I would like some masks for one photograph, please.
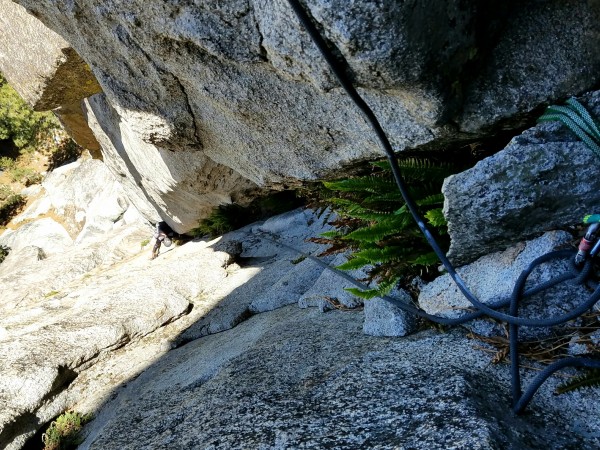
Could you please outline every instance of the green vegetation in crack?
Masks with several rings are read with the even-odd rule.
[[[42,435],[42,439],[44,446],[44,450],[66,450],[75,448],[81,443],[80,432],[83,426],[92,419],[91,415],[86,415],[73,411],[66,411],[50,424],[46,432]]]
[[[55,116],[50,112],[35,112],[21,99],[15,90],[10,87],[5,78],[0,73],[0,226],[5,226],[20,210],[26,204],[26,199],[19,192],[25,187],[41,183],[45,172],[77,159],[83,150],[65,134]]]
[[[5,260],[8,255],[10,251],[10,248],[4,245],[0,245],[0,264]]]
[[[364,291],[354,288],[347,289],[357,296],[367,299],[387,294],[401,282],[418,275],[425,276],[435,273],[438,260],[417,227],[396,185],[388,162],[374,162],[372,166],[372,172],[367,175],[322,183],[329,194],[324,203],[331,206],[337,217],[330,223],[336,228],[311,241],[330,246],[320,256],[351,251],[349,260],[337,268],[344,270],[366,269],[368,276],[364,281],[377,283],[377,287]],[[443,198],[441,186],[444,179],[455,171],[452,165],[421,158],[410,158],[399,162],[410,192],[430,226],[437,231],[442,246],[448,246],[446,223],[442,212]]]
[[[583,369],[582,373],[570,379],[556,388],[556,394],[561,394],[585,388],[600,387],[600,369],[588,369]]]
[[[197,227],[190,231],[189,234],[195,237],[205,237],[203,236],[215,237],[240,228],[256,221],[263,220],[269,217],[289,211],[304,204],[304,200],[300,195],[293,191],[281,191],[254,200],[247,206],[242,206],[234,203],[221,205],[214,209],[212,213],[206,218],[200,221]]]

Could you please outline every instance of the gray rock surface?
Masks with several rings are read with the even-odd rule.
[[[519,2],[516,10],[510,13],[505,27],[485,65],[474,81],[465,88],[465,99],[462,115],[458,121],[460,127],[465,131],[471,132],[500,123],[514,123],[521,113],[534,110],[538,105],[550,103],[585,92],[591,88],[584,80],[594,78],[600,69],[600,48],[597,44],[600,38],[600,5],[596,2],[575,2],[569,3],[553,0],[539,2],[535,1]]]
[[[48,174],[42,183],[42,192],[35,194],[35,198],[19,216],[12,221],[17,225],[47,216],[60,221],[60,225],[76,243],[93,238],[117,227],[133,223],[140,220],[139,213],[137,218],[126,214],[131,205],[120,182],[113,175],[101,161],[89,159],[83,159],[60,167]],[[19,233],[24,232],[20,229]]]
[[[337,273],[329,270],[324,270],[311,288],[300,297],[298,304],[301,308],[312,307],[318,307],[323,311],[330,310],[337,307],[353,309],[363,305],[363,300],[353,295],[345,289],[355,286],[344,279]],[[335,256],[328,265],[336,267],[347,261],[347,257],[341,254]],[[366,272],[359,270],[344,272],[356,279],[363,279]]]
[[[152,229],[128,208],[110,229],[99,229],[92,235],[86,234],[86,225],[79,224],[79,238],[73,242],[64,227],[45,216],[50,208],[61,208],[94,223],[101,217],[116,217],[104,195],[119,186],[101,162],[89,160],[63,167],[49,176],[40,197],[25,212],[28,222],[2,237],[0,242],[12,244],[13,249],[0,267],[0,285],[4,294],[0,309],[0,401],[3,406],[0,416],[0,446],[17,450],[41,427],[59,413],[77,404],[85,410],[95,410],[111,397],[115,388],[135,376],[170,349],[205,336],[230,330],[253,315],[296,303],[304,293],[311,290],[325,268],[308,259],[298,262],[299,251],[314,254],[321,250],[319,245],[304,241],[329,227],[308,210],[296,210],[209,241],[198,240],[163,251],[156,260],[149,260],[150,248],[139,245],[152,234]],[[58,229],[67,241],[56,246],[48,235]],[[86,179],[85,188],[74,191],[69,178]],[[338,286],[320,285],[324,296],[334,295]],[[101,199],[107,207],[100,212],[95,206]],[[105,192],[95,185],[100,182],[105,185]],[[363,312],[353,311],[362,321]]]
[[[0,70],[15,90],[37,111],[49,110],[68,104],[78,103],[84,98],[99,92],[100,87],[86,64],[60,35],[43,25],[39,20],[27,13],[25,8],[9,0],[0,0],[0,46],[3,50],[0,54]]]
[[[472,263],[457,269],[458,273],[475,296],[484,303],[489,305],[510,297],[515,283],[523,270],[535,259],[554,250],[567,246],[573,240],[569,233],[562,231],[547,232],[537,239],[517,244],[504,251],[484,256]],[[574,285],[563,283],[523,301],[518,312],[521,317],[546,318],[562,315],[578,306],[591,293],[583,286]],[[446,274],[423,286],[418,299],[420,307],[428,313],[451,318],[459,317],[472,307],[448,275]],[[571,270],[571,262],[560,259],[541,265],[531,274],[526,285],[526,289],[555,277]],[[491,319],[481,319],[464,325],[479,334],[486,335],[500,334],[505,335],[506,330],[497,327]],[[527,337],[546,335],[550,330],[543,328],[535,328],[521,327],[520,335]]]
[[[69,44],[58,34],[51,30],[30,14],[21,6],[10,0],[0,0],[0,49],[0,71],[19,95],[37,111],[55,110],[56,114],[72,137],[77,143],[93,152],[99,152],[99,145],[84,118],[80,104],[82,99],[102,91],[89,67]]]
[[[119,114],[106,100],[104,95],[100,94],[85,100],[85,110],[88,122],[101,145],[105,163],[110,170],[121,182],[129,198],[136,207],[147,219],[156,222],[164,219],[176,232],[188,231],[198,225],[198,218],[207,217],[217,205],[235,202],[242,204],[247,203],[258,191],[256,185],[238,174],[230,168],[214,162],[197,149],[190,148],[177,152],[143,141],[131,123],[123,119],[124,114],[132,116],[131,112],[123,111]],[[153,121],[153,117],[148,116],[145,122],[147,127]],[[144,113],[137,113],[133,116],[140,118]],[[159,123],[155,123],[157,130],[163,126]]]
[[[244,201],[246,187],[282,187],[301,180],[338,175],[352,164],[382,155],[364,119],[337,84],[285,1],[277,0],[266,2],[240,0],[224,3],[181,4],[135,0],[124,4],[94,0],[79,1],[17,0],[35,16],[66,39],[89,65],[102,87],[112,112],[101,115],[89,102],[87,112],[113,173],[124,174],[134,194],[150,204],[137,207],[152,221],[159,215],[178,231],[188,231],[213,206],[226,201]],[[441,147],[451,139],[466,138],[461,129],[478,136],[507,119],[518,121],[545,102],[594,88],[599,83],[599,22],[596,2],[528,2],[524,5],[495,1],[451,2],[423,1],[416,5],[388,0],[379,3],[309,0],[306,6],[336,53],[348,61],[359,90],[377,114],[397,151],[429,144]]]
[[[364,309],[365,319],[363,325],[363,332],[368,335],[375,336],[388,336],[392,337],[405,336],[415,331],[416,327],[416,317],[407,313],[398,307],[379,298],[375,298],[370,300],[366,300],[364,304]],[[412,300],[409,294],[402,290],[394,290],[389,296],[397,299],[405,303],[412,304]]]
[[[595,391],[555,399],[551,393],[556,381],[545,386],[532,405],[532,414],[519,420],[510,414],[506,367],[489,367],[489,360],[457,331],[440,336],[430,331],[396,341],[365,335],[363,329],[391,331],[412,325],[406,320],[360,310],[322,312],[287,305],[321,289],[323,298],[339,295],[340,280],[323,283],[324,268],[309,258],[299,261],[299,251],[313,256],[323,249],[305,239],[329,228],[308,210],[296,210],[209,241],[196,240],[164,250],[156,260],[149,260],[150,248],[139,245],[153,232],[129,204],[113,227],[50,252],[31,244],[12,252],[0,266],[0,286],[3,293],[0,321],[0,446],[11,450],[22,448],[37,430],[67,408],[96,413],[82,448],[313,448],[331,447],[479,448],[592,448],[597,445],[600,429]],[[96,215],[93,198],[103,198],[91,177],[96,170],[102,176],[101,162],[81,162],[49,177],[38,203],[27,212],[32,224],[48,219],[32,214],[45,204],[60,204],[67,211],[81,209],[88,221]],[[84,190],[73,196],[66,178],[87,173],[89,193]],[[114,220],[112,207],[104,212]]]
[[[287,307],[253,317],[231,331],[199,339],[171,352],[121,389],[113,401],[108,402],[88,429],[81,449],[196,448],[228,449],[235,448],[345,448],[488,449],[507,448],[534,449],[595,448],[600,431],[598,420],[593,416],[598,410],[598,402],[592,401],[580,410],[577,402],[585,402],[589,395],[576,394],[576,398],[552,397],[550,386],[546,386],[527,416],[515,417],[508,409],[509,400],[506,367],[490,366],[481,352],[473,349],[469,341],[456,332],[446,334],[424,333],[402,340],[365,336],[361,332],[361,318],[359,313],[333,312],[327,314]]]
[[[594,212],[600,200],[600,182],[595,172],[600,160],[592,151],[564,126],[557,122],[539,124],[513,139],[505,149],[496,154],[481,161],[471,169],[446,179],[442,190],[445,196],[444,213],[447,219],[451,245],[447,256],[457,263],[462,264],[472,261],[480,256],[503,248],[541,232],[567,225],[580,224],[583,216]],[[582,102],[596,118],[600,116],[600,92],[596,91],[582,98]]]

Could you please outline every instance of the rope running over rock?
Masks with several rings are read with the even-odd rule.
[[[287,0],[291,7],[326,61],[342,87],[362,113],[377,136],[380,143],[390,164],[395,181],[413,218],[430,245],[461,292],[478,311],[453,319],[428,314],[421,309],[387,296],[383,299],[404,310],[443,325],[458,325],[484,315],[509,323],[513,404],[514,413],[522,412],[544,381],[556,371],[565,367],[579,367],[600,368],[600,361],[586,358],[565,358],[546,367],[530,384],[526,391],[522,394],[519,368],[518,339],[518,326],[549,327],[564,323],[577,317],[594,306],[600,298],[600,284],[596,287],[593,293],[579,306],[569,313],[556,317],[545,319],[531,319],[518,316],[519,301],[568,280],[581,284],[586,281],[591,271],[591,261],[587,262],[580,271],[573,265],[572,270],[526,291],[524,287],[528,277],[538,265],[556,259],[574,257],[575,252],[568,250],[549,253],[533,261],[518,279],[510,299],[505,299],[490,306],[483,303],[471,292],[441,249],[419,212],[414,201],[410,196],[392,147],[382,127],[374,113],[357,91],[347,74],[350,69],[346,62],[342,62],[334,56],[316,27],[314,21],[298,0]],[[332,268],[316,258],[309,255],[304,255],[338,273],[353,284],[364,287],[350,276]],[[510,306],[509,313],[502,313],[497,309]],[[297,250],[278,241],[280,245]]]

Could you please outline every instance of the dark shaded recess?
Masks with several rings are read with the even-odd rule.
[[[4,139],[0,141],[0,156],[5,156],[13,159],[17,159],[20,155],[19,150],[11,139]]]
[[[55,380],[49,393],[44,400],[52,398],[55,395],[65,389],[77,378],[78,374],[67,366],[60,366],[58,369],[58,375]],[[36,419],[37,431],[32,437],[28,439],[22,449],[25,450],[44,450],[44,445],[42,440],[42,436],[53,421],[55,421],[58,417],[58,415],[46,423],[39,425],[39,420],[35,415],[31,414]]]
[[[400,161],[412,158],[426,159],[436,163],[444,163],[452,166],[454,174],[470,169],[478,162],[504,149],[513,138],[534,125],[539,114],[531,117],[531,122],[516,128],[501,130],[489,136],[475,138],[471,135],[467,135],[450,137],[446,140],[433,142],[414,149],[406,149],[396,155]],[[342,171],[345,177],[361,176],[372,172],[373,168],[369,162],[361,161],[345,166]],[[329,180],[340,179],[334,174],[323,179]],[[315,182],[306,184],[313,186]],[[379,160],[384,160],[384,154]]]
[[[306,204],[306,200],[295,191],[291,190],[285,190],[268,194],[254,200],[247,206],[242,206],[236,203],[219,205],[208,218],[202,220],[198,228],[191,231],[190,235],[201,236],[206,235],[211,236],[215,236],[238,229],[254,222],[264,220],[270,217],[281,214]],[[180,235],[183,241],[191,239],[191,236]]]
[[[451,72],[442,73],[445,79],[446,99],[446,117],[441,122],[452,122],[452,117],[460,117],[464,100],[464,94],[468,85],[478,77],[482,69],[488,65],[488,61],[513,14],[520,7],[518,2],[514,0],[497,1],[477,0],[469,27],[473,37],[475,54],[473,57],[462,54],[453,55],[459,61],[465,61]],[[429,73],[435,73],[440,70],[438,61],[430,61],[428,67]],[[470,4],[469,0],[462,3]],[[464,52],[464,48],[459,51]]]
[[[4,427],[0,433],[0,448],[6,448],[19,434],[28,430],[32,431],[38,429],[40,425],[39,420],[35,414],[28,412],[21,415],[14,421]],[[43,449],[43,446],[39,447],[32,447],[31,450]],[[26,445],[24,450],[30,450]],[[40,443],[41,441],[41,433],[40,435]]]

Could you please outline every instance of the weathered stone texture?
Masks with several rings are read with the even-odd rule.
[[[90,0],[76,2],[18,0],[47,25],[61,34],[91,66],[121,124],[130,130],[132,143],[122,143],[131,160],[145,159],[140,147],[151,145],[167,152],[180,152],[179,161],[191,172],[197,169],[201,185],[212,186],[203,167],[211,161],[230,168],[234,180],[244,177],[257,185],[271,187],[336,174],[347,165],[382,155],[370,128],[342,91],[285,0],[184,3],[180,4],[137,0],[129,2]],[[397,151],[461,137],[459,129],[477,134],[505,119],[521,119],[544,102],[592,88],[600,79],[598,6],[593,2],[503,2],[469,1],[401,3],[393,1],[357,2],[312,0],[305,3],[335,52],[348,62],[359,90],[373,107]],[[173,185],[141,194],[158,211],[148,218],[178,216],[171,221],[178,230],[186,230],[212,206],[237,196],[239,182],[230,193],[217,189],[214,196],[203,189],[201,206],[187,211],[190,195],[187,175]],[[122,172],[133,178],[168,178],[167,169],[146,171],[136,166]],[[108,164],[123,166],[123,161]]]
[[[531,415],[516,418],[507,407],[509,400],[506,367],[490,365],[469,341],[454,331],[446,334],[424,333],[401,341],[362,335],[360,317],[356,313],[305,311],[287,307],[273,312],[255,316],[232,330],[195,341],[171,352],[123,389],[113,402],[109,403],[89,429],[89,434],[80,449],[191,448],[229,449],[234,448],[310,449],[331,448],[491,449],[504,448],[537,449],[583,448],[597,444],[598,420],[574,427],[578,399],[552,398],[548,385],[537,399]],[[589,413],[598,409],[597,402],[591,402]]]
[[[477,76],[475,81],[466,87],[463,112],[457,123],[464,131],[473,132],[503,122],[506,127],[518,125],[518,117],[542,104],[549,103],[586,92],[597,87],[598,80],[597,75],[600,71],[600,3],[596,1],[572,1],[550,0],[542,1],[516,2],[517,9],[512,12],[500,37],[484,68]],[[591,79],[597,81],[590,84]]]
[[[0,49],[0,69],[11,85],[35,110],[42,111],[53,109],[65,104],[71,104],[100,91],[99,86],[89,68],[85,63],[62,37],[46,27],[39,21],[26,12],[25,8],[16,4],[10,0],[0,0]]]
[[[85,110],[88,122],[101,145],[107,167],[119,178],[131,200],[145,217],[152,221],[165,220],[175,231],[184,232],[197,226],[198,217],[207,217],[216,205],[234,202],[243,204],[249,201],[258,190],[255,184],[239,175],[229,167],[216,163],[198,150],[190,147],[185,150],[174,152],[167,149],[144,141],[131,125],[134,121],[122,120],[129,114],[126,110],[120,114],[106,101],[105,96],[101,94],[85,100]],[[155,118],[147,117],[145,123],[149,124]]]
[[[80,145],[94,152],[99,152],[99,145],[83,118],[80,104],[82,99],[102,91],[89,67],[61,36],[46,27],[38,20],[26,12],[25,8],[9,0],[0,0],[0,70],[20,96],[37,111],[54,110],[74,140]]]
[[[510,298],[517,280],[521,274],[535,259],[555,250],[567,248],[573,237],[565,231],[553,231],[531,241],[518,243],[504,251],[487,255],[470,264],[459,268],[457,272],[474,295],[484,304],[491,305]],[[520,304],[519,313],[521,317],[544,319],[559,316],[574,309],[591,294],[585,286],[564,282],[531,298],[524,299]],[[447,273],[422,287],[419,296],[419,306],[430,314],[443,317],[457,318],[474,309],[472,305],[461,292]],[[527,288],[543,283],[566,273],[570,273],[572,269],[572,262],[562,257],[541,265],[528,278]],[[483,319],[465,323],[465,326],[481,335],[505,334],[505,329],[493,321]],[[544,336],[552,332],[547,328],[538,328],[522,327],[520,333],[523,338]]]
[[[600,202],[600,180],[597,175],[599,157],[563,125],[558,122],[541,124],[514,138],[504,150],[481,161],[471,169],[446,179],[442,189],[445,196],[444,213],[448,222],[448,231],[452,241],[448,256],[457,263],[467,263],[482,255],[498,250],[547,230],[580,223],[584,215],[593,213]],[[600,116],[600,92],[596,91],[584,97],[582,101],[595,116]]]

